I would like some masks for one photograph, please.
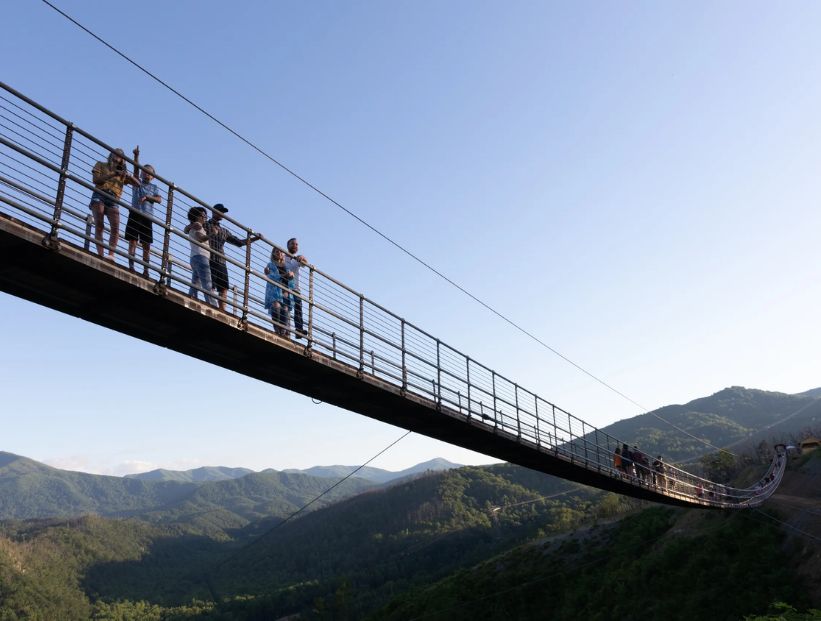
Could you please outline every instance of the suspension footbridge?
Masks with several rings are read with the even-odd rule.
[[[233,284],[224,311],[190,296],[189,238],[185,231],[189,208],[210,206],[185,189],[157,174],[162,201],[151,217],[155,228],[155,249],[147,262],[132,258],[149,277],[144,277],[124,267],[129,258],[126,247],[109,248],[121,263],[96,255],[88,204],[94,188],[89,174],[96,161],[105,161],[114,148],[7,85],[0,82],[0,290],[19,297],[275,385],[280,386],[402,428],[562,478],[627,495],[673,505],[742,509],[761,505],[779,485],[786,465],[785,447],[779,446],[761,482],[744,489],[723,486],[665,463],[663,471],[638,464],[638,471],[627,472],[614,464],[614,453],[624,442],[592,426],[449,345],[313,265],[304,265],[300,292],[286,291],[297,297],[305,313],[305,335],[295,334],[287,324],[278,324],[265,310],[266,287],[284,287],[263,273],[275,244],[258,231],[227,217],[246,242],[242,247],[227,247],[221,255]],[[119,202],[124,215],[132,205]]]

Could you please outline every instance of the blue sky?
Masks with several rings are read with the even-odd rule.
[[[820,6],[815,3],[485,2],[148,2],[132,5],[62,1],[58,5],[345,205],[571,358],[648,408],[688,401],[734,384],[793,393],[821,385],[817,316],[821,301],[819,174],[821,166]],[[113,145],[140,145],[143,160],[209,202],[224,202],[235,217],[281,241],[297,234],[310,261],[468,354],[598,426],[640,411],[503,323],[174,97],[40,2],[13,0],[0,9],[5,27],[0,49],[2,80]],[[287,468],[334,463],[362,463],[403,431],[0,294],[0,386],[5,402],[1,448],[64,467],[107,473],[214,465]],[[490,459],[412,435],[372,465],[396,470],[437,455],[470,464]]]

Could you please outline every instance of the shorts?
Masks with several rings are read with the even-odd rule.
[[[217,261],[211,260],[210,265],[211,274],[213,287],[219,292],[226,291],[229,286],[229,278],[226,264]]]
[[[130,241],[137,241],[142,244],[153,244],[153,232],[152,221],[144,214],[140,212],[130,211],[125,231],[125,240]]]
[[[103,213],[108,216],[109,214],[119,210],[119,206],[117,202],[118,199],[112,195],[101,191],[93,191],[91,199],[90,206],[97,202],[102,203],[104,207]]]

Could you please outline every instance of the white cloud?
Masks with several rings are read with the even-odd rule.
[[[64,470],[85,472],[97,474],[99,472],[90,467],[89,461],[86,457],[78,455],[74,455],[72,456],[68,456],[44,460],[43,463],[52,467]]]
[[[129,474],[135,474],[154,470],[160,467],[160,466],[152,462],[137,460],[128,460],[107,468],[101,473],[114,476],[123,476]]]

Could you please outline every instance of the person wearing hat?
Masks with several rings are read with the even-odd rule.
[[[228,210],[223,204],[217,203],[212,208],[212,217],[206,224],[205,229],[208,235],[209,244],[211,249],[210,266],[213,287],[217,290],[219,309],[225,311],[227,292],[230,283],[224,251],[224,247],[226,242],[238,247],[242,247],[249,243],[257,240],[260,236],[252,236],[247,239],[239,239],[219,223]]]
[[[94,187],[89,207],[93,215],[95,227],[95,240],[98,254],[101,258],[104,254],[103,232],[105,227],[104,216],[109,220],[110,234],[108,258],[113,262],[119,237],[119,227],[120,219],[118,202],[121,196],[124,184],[138,185],[139,181],[127,172],[125,161],[125,155],[123,149],[117,148],[110,152],[106,162],[100,161],[96,162],[92,170],[92,176]]]

